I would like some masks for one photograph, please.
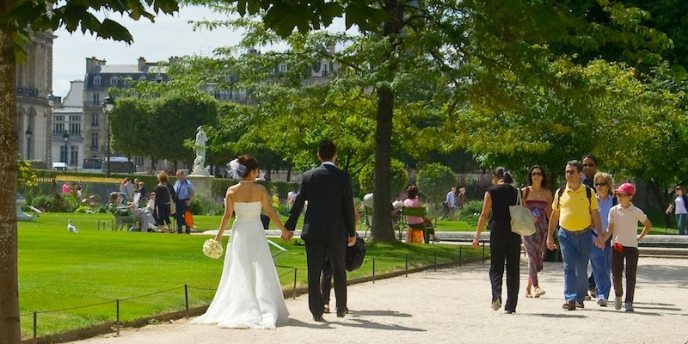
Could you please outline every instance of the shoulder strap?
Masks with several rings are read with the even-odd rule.
[[[526,186],[525,191],[523,198],[523,200],[526,200],[527,201],[528,196],[530,187],[528,186]]]
[[[590,187],[585,184],[584,185],[586,189],[586,195],[589,202],[589,207],[591,210],[591,203],[592,191]]]
[[[557,189],[557,196],[556,209],[559,209],[560,199],[564,192],[564,188],[562,187],[561,187]]]

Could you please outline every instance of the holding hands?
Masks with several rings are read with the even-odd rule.
[[[293,232],[289,231],[285,228],[283,228],[285,227],[281,228],[281,239],[286,242],[289,242],[293,236]]]
[[[553,237],[550,233],[547,237],[546,244],[548,249],[550,250],[554,250],[558,247],[557,246],[554,242]]]

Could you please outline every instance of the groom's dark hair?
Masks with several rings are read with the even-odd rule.
[[[318,154],[322,160],[332,160],[334,156],[336,153],[336,147],[334,143],[329,139],[325,139],[320,142],[318,149]]]

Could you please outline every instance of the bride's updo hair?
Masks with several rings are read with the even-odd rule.
[[[246,167],[246,171],[240,177],[244,177],[250,173],[251,171],[259,169],[258,168],[258,161],[253,157],[249,155],[245,154],[238,157],[238,162],[242,165]]]

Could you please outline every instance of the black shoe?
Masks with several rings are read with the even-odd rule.
[[[327,313],[329,314],[330,312],[329,305],[325,304],[327,305],[324,305],[323,309],[323,313]]]
[[[570,301],[572,302],[567,302],[562,305],[562,308],[569,311],[574,311],[576,308],[576,302]]]
[[[341,310],[341,312],[338,308],[337,311],[337,317],[339,318],[343,318],[347,312],[346,308],[345,310]]]
[[[314,321],[319,322],[324,322],[324,320],[322,316],[323,315],[317,315],[319,316],[314,315],[313,318]]]
[[[578,301],[575,303],[576,307],[581,308],[585,308],[584,303],[583,301]]]
[[[505,310],[505,312],[503,313],[508,314],[512,314],[516,312],[513,310]]]

